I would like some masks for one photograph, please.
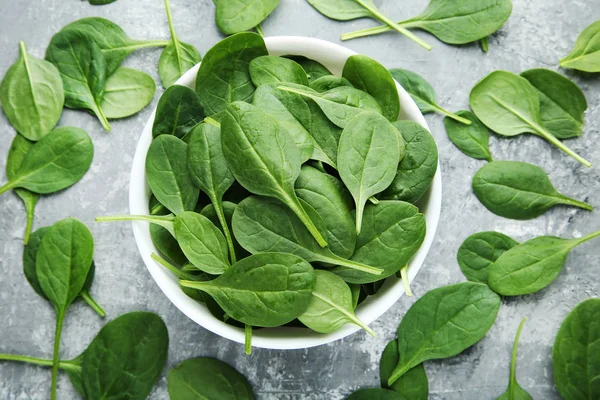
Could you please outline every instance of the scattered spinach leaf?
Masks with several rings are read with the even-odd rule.
[[[392,76],[411,96],[423,114],[434,112],[444,115],[457,121],[463,124],[470,125],[472,121],[461,116],[454,114],[439,106],[437,103],[435,90],[423,77],[416,73],[408,70],[396,68],[398,69],[391,69],[390,72]]]
[[[280,0],[253,0],[229,1],[219,1],[215,1],[216,9],[216,23],[221,32],[228,35],[250,30],[258,26],[278,7]]]
[[[177,85],[173,85],[168,87],[160,98],[157,107],[152,132],[154,138],[162,134],[166,134],[175,136],[181,139],[195,126],[204,119],[204,112],[198,94],[193,90],[185,86]]]
[[[517,220],[526,220],[535,218],[543,214],[549,209],[556,205],[567,205],[589,210],[593,209],[590,205],[567,197],[556,191],[545,172],[540,168],[532,164],[514,161],[495,161],[485,165],[475,175],[473,179],[473,191],[484,206],[496,215]]]
[[[591,167],[591,163],[584,159],[569,148],[544,127],[540,109],[540,102],[538,92],[535,88],[527,79],[512,73],[504,71],[494,71],[478,83],[472,90],[470,96],[470,104],[473,111],[481,121],[493,131],[504,136],[516,136],[526,132],[542,137],[587,167]]]
[[[59,72],[53,64],[47,61],[38,59],[30,55],[26,49],[25,44],[22,40],[19,44],[20,54],[18,60],[8,69],[0,85],[0,104],[7,118],[19,133],[29,140],[36,141],[51,131],[57,123],[62,113],[65,97]]]
[[[263,56],[255,58],[250,64],[249,69],[252,81],[256,87],[266,84],[279,83],[292,83],[307,86],[309,85],[307,74],[298,63],[292,60],[275,56]]]
[[[489,147],[489,142],[490,134],[488,129],[471,111],[458,111],[456,115],[472,122],[469,126],[462,123],[457,122],[449,117],[444,118],[444,122],[447,135],[454,145],[462,152],[468,156],[477,159],[491,161],[493,160]]]
[[[108,77],[101,102],[100,107],[105,117],[109,119],[115,119],[124,118],[138,113],[152,101],[156,88],[154,80],[147,74],[143,72],[128,68],[118,68],[112,75]]]
[[[552,283],[558,276],[564,267],[568,255],[575,247],[600,235],[600,231],[577,239],[563,239],[558,237],[546,236],[538,237],[516,246],[507,251],[496,260],[489,269],[488,284],[492,290],[504,296],[514,296],[530,294],[543,289]]]
[[[388,381],[388,385],[393,385],[400,377],[416,366],[427,360],[445,358],[455,356],[482,339],[495,322],[501,303],[500,297],[485,285],[477,283],[465,282],[432,290],[419,299],[409,310],[402,320],[398,328],[399,363],[394,369]]]
[[[516,360],[517,356],[519,339],[524,325],[527,319],[523,319],[518,329],[513,347],[511,359],[510,369],[509,386],[507,391],[500,396],[497,400],[533,400],[532,396],[523,389],[518,383],[516,377]]]
[[[510,237],[501,233],[491,231],[477,233],[470,236],[463,242],[458,251],[457,257],[458,263],[462,272],[469,281],[487,284],[489,269],[498,258],[507,251],[520,244]]]
[[[571,311],[560,327],[552,349],[552,360],[555,385],[562,398],[567,399],[574,399],[589,400],[597,398],[600,394],[600,384],[598,366],[600,362],[600,352],[598,348],[600,344],[600,331],[597,326],[600,320],[600,299],[592,298],[581,303]]]
[[[418,365],[399,378],[393,385],[388,386],[388,381],[394,368],[398,365],[399,359],[398,340],[391,340],[383,351],[380,362],[380,380],[382,388],[389,389],[401,394],[408,399],[413,400],[427,400],[429,392],[429,384],[427,375],[423,364]]]
[[[600,72],[600,20],[593,23],[584,29],[577,40],[574,48],[570,54],[559,62],[561,67],[574,69],[586,72]]]

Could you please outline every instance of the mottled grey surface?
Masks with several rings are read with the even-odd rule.
[[[174,307],[159,290],[140,259],[129,223],[95,225],[94,216],[127,212],[129,176],[133,153],[143,126],[161,93],[157,93],[151,106],[132,118],[114,122],[112,132],[104,132],[97,120],[84,112],[65,111],[59,125],[74,125],[88,130],[95,143],[95,159],[90,171],[78,185],[53,196],[43,197],[37,208],[36,227],[46,226],[70,215],[81,219],[92,229],[96,242],[96,279],[92,291],[111,317],[133,310],[151,310],[161,315],[168,325],[171,339],[168,368],[191,356],[213,356],[232,364],[249,378],[259,399],[342,399],[353,389],[378,385],[378,359],[387,341],[394,337],[398,322],[415,299],[404,298],[371,327],[379,334],[375,340],[362,332],[327,346],[298,351],[274,351],[255,349],[251,358],[244,355],[243,346],[218,337],[193,323]],[[581,29],[600,18],[600,0],[516,0],[512,17],[501,31],[490,39],[490,52],[484,55],[477,44],[458,47],[447,46],[424,33],[418,33],[435,46],[430,53],[395,33],[347,42],[345,46],[375,58],[388,67],[401,67],[421,72],[437,89],[440,104],[453,110],[467,108],[470,87],[492,70],[501,69],[518,72],[538,66],[557,70],[559,58],[568,53]],[[493,399],[506,389],[510,351],[519,321],[526,315],[529,319],[521,338],[519,381],[537,399],[558,399],[552,380],[551,347],[559,325],[570,309],[583,300],[600,294],[598,242],[580,246],[569,258],[565,270],[550,287],[534,295],[505,300],[496,324],[483,341],[456,358],[426,363],[432,399]],[[517,222],[496,217],[482,207],[470,190],[471,177],[483,163],[464,156],[447,140],[441,117],[433,115],[427,117],[439,147],[444,184],[442,217],[435,242],[413,288],[417,298],[433,288],[464,280],[455,260],[457,248],[468,235],[482,230],[499,230],[522,240],[544,234],[572,237],[600,229],[599,213],[558,207],[534,221]],[[84,16],[102,16],[119,23],[133,39],[168,38],[168,28],[161,0],[120,0],[104,7],[93,7],[81,0],[0,0],[0,72],[2,76],[17,57],[19,39],[25,41],[31,53],[41,58],[52,35],[67,23]],[[11,192],[0,197],[0,352],[19,353],[43,357],[51,356],[54,316],[52,308],[33,293],[23,276],[21,266],[22,238],[25,216],[21,201]],[[491,147],[496,159],[532,161],[547,170],[560,190],[594,205],[600,205],[600,150],[597,145],[600,132],[600,76],[561,71],[576,81],[584,90],[589,102],[584,138],[568,141],[573,148],[598,166],[587,170],[540,139],[528,135],[514,139],[492,138]],[[330,21],[313,10],[304,0],[285,0],[263,26],[267,35],[305,35],[339,43],[339,34],[374,24],[366,20],[344,23]],[[209,0],[171,0],[179,38],[194,44],[203,53],[222,37],[215,27],[213,3]],[[47,399],[50,383],[49,369],[0,362],[0,399]],[[104,322],[79,301],[68,312],[62,343],[63,358],[74,357],[82,351]],[[395,20],[418,14],[428,1],[374,0]],[[142,50],[127,58],[126,65],[146,71],[158,80],[156,68],[160,50]],[[14,131],[2,114],[0,118],[0,162],[3,166]],[[78,398],[64,375],[59,380],[59,399]],[[150,398],[167,399],[165,373]]]

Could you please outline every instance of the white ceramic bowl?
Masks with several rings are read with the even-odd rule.
[[[144,261],[153,278],[164,293],[175,306],[191,319],[200,325],[218,335],[240,343],[244,343],[244,330],[226,324],[213,317],[205,306],[186,296],[180,289],[177,278],[155,262],[150,256],[152,252],[158,253],[151,240],[147,222],[133,222],[133,229],[137,245]],[[356,53],[339,45],[318,39],[303,37],[273,37],[264,39],[271,55],[301,55],[322,63],[334,73],[340,75],[346,60]],[[334,333],[320,334],[304,328],[280,328],[258,329],[253,332],[253,346],[272,349],[295,349],[312,347],[332,342],[350,335],[360,329],[354,325],[346,325]],[[144,128],[134,157],[130,184],[130,212],[135,215],[148,215],[150,191],[145,174],[145,158],[152,139],[153,112]],[[438,224],[441,208],[442,184],[439,168],[429,191],[420,202],[420,209],[426,216],[427,234],[422,246],[410,263],[409,276],[411,282],[422,266],[434,238]],[[403,283],[393,276],[376,295],[368,297],[356,310],[357,316],[367,324],[372,323],[396,303],[404,293]],[[414,121],[429,129],[423,116],[414,102],[404,89],[397,84],[401,105],[401,119]],[[199,64],[181,77],[176,83],[194,88]]]

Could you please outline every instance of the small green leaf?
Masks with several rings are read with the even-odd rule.
[[[569,68],[587,72],[600,72],[600,19],[585,28],[578,38],[574,48],[570,54],[559,62],[563,68]]]
[[[496,232],[482,232],[471,235],[464,241],[458,251],[457,260],[462,272],[469,281],[487,284],[489,269],[498,258],[507,251],[519,244],[518,242],[506,235]]]
[[[136,114],[146,107],[153,99],[156,88],[154,80],[147,74],[143,72],[128,68],[119,68],[107,79],[103,97],[100,106],[105,117],[109,119],[115,119],[124,118]]]
[[[447,134],[452,143],[462,152],[468,156],[477,159],[492,161],[492,156],[489,147],[489,140],[490,136],[488,128],[470,111],[458,111],[456,115],[467,120],[471,121],[471,125],[466,125],[455,120],[449,117],[445,117],[444,122]]]

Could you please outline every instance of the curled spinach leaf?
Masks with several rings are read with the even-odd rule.
[[[222,125],[222,141],[223,151],[231,171],[238,182],[252,193],[279,199],[297,215],[321,247],[325,247],[327,242],[317,228],[300,203],[294,191],[294,184],[300,173],[301,163],[300,155],[290,135],[284,131],[278,121],[268,115],[257,107],[241,102],[236,102],[227,111],[223,118]]]
[[[574,48],[570,54],[560,61],[560,67],[574,69],[586,72],[600,72],[600,20],[593,23],[584,29],[577,40]]]
[[[490,136],[488,128],[470,111],[458,111],[456,115],[472,122],[469,126],[458,122],[447,116],[444,120],[445,128],[449,138],[456,147],[462,152],[468,156],[477,159],[493,161],[489,146],[489,140]]]
[[[65,98],[60,74],[56,67],[50,62],[38,59],[30,55],[25,47],[25,43],[21,41],[19,45],[20,53],[19,58],[7,71],[0,85],[0,104],[7,118],[19,133],[29,140],[36,141],[51,131],[58,122],[61,115]]]
[[[516,136],[526,132],[542,137],[587,167],[591,167],[591,163],[581,157],[554,136],[544,125],[540,111],[540,102],[538,92],[528,80],[522,77],[506,71],[494,71],[478,83],[472,90],[470,96],[470,104],[473,111],[481,121],[493,131],[504,136]]]
[[[598,348],[600,344],[600,332],[598,325],[600,318],[600,299],[592,298],[581,303],[571,311],[562,324],[555,340],[552,351],[552,360],[555,384],[562,398],[567,399],[574,399],[589,400],[597,398],[600,394],[600,374],[597,367],[600,363],[600,352]]]
[[[510,237],[501,233],[492,231],[490,232],[482,232],[474,234],[468,237],[459,248],[457,256],[458,263],[463,273],[469,281],[487,284],[489,269],[498,258],[507,251],[520,244]]]
[[[514,296],[530,294],[543,289],[552,283],[558,276],[564,267],[568,255],[575,247],[599,236],[600,231],[577,239],[565,239],[557,237],[547,236],[538,237],[516,246],[502,254],[492,265],[489,269],[488,284],[492,290],[504,296]]]
[[[138,113],[152,101],[156,89],[156,85],[153,79],[147,74],[143,72],[128,68],[119,68],[106,80],[106,84],[100,107],[105,117],[109,119],[115,119],[124,118]]]
[[[299,64],[292,60],[275,56],[261,56],[251,61],[249,69],[251,78],[255,86],[259,87],[264,84],[281,83],[292,83],[307,86],[309,85],[307,74]]]
[[[35,193],[46,194],[56,192],[72,185],[79,181],[89,169],[93,156],[93,145],[87,133],[79,128],[62,127],[57,128],[34,144],[25,155],[18,171],[9,182],[0,188],[0,194],[15,188],[23,188]]]
[[[217,302],[230,317],[251,326],[268,327],[283,325],[297,318],[306,310],[311,300],[311,293],[315,285],[315,272],[309,263],[299,257],[292,254],[280,253],[260,253],[239,261],[217,278],[207,282],[181,281],[183,286],[204,291],[214,298]]]
[[[394,368],[398,365],[399,359],[398,340],[391,340],[383,351],[380,362],[380,380],[382,388],[386,388],[401,394],[411,400],[427,400],[429,392],[429,384],[427,375],[423,364],[420,364],[410,370],[390,386],[388,386],[388,381]]]
[[[526,319],[523,319],[518,329],[514,343],[513,348],[511,359],[510,369],[509,386],[507,391],[500,396],[497,400],[533,400],[533,397],[522,388],[518,383],[516,377],[516,362],[518,347],[519,339],[523,328],[526,321]]]
[[[513,161],[495,161],[485,165],[475,175],[473,179],[473,190],[475,194],[485,207],[495,214],[507,218],[522,220],[533,219],[543,214],[549,209],[557,205],[567,205],[589,210],[593,209],[590,205],[567,197],[556,191],[545,172],[540,168],[531,164]]]
[[[158,103],[152,129],[152,133],[154,138],[162,134],[172,135],[182,139],[190,130],[204,119],[204,112],[198,94],[193,90],[185,86],[177,85],[173,85],[165,90]]]
[[[341,179],[354,198],[356,206],[356,231],[360,234],[364,207],[369,198],[387,189],[395,178],[395,174],[404,151],[404,144],[394,126],[381,115],[374,112],[364,112],[352,120],[344,129],[341,136],[338,151],[338,169]]]
[[[264,20],[278,7],[280,0],[252,0],[228,1],[220,1],[215,1],[216,9],[216,23],[219,29],[225,34],[233,34],[249,30],[256,27]]]
[[[388,385],[393,385],[400,377],[416,366],[427,360],[445,358],[455,356],[482,339],[495,322],[501,303],[500,297],[485,285],[477,283],[466,282],[432,290],[419,299],[409,310],[402,320],[398,328],[399,363],[394,369],[388,381]]]

